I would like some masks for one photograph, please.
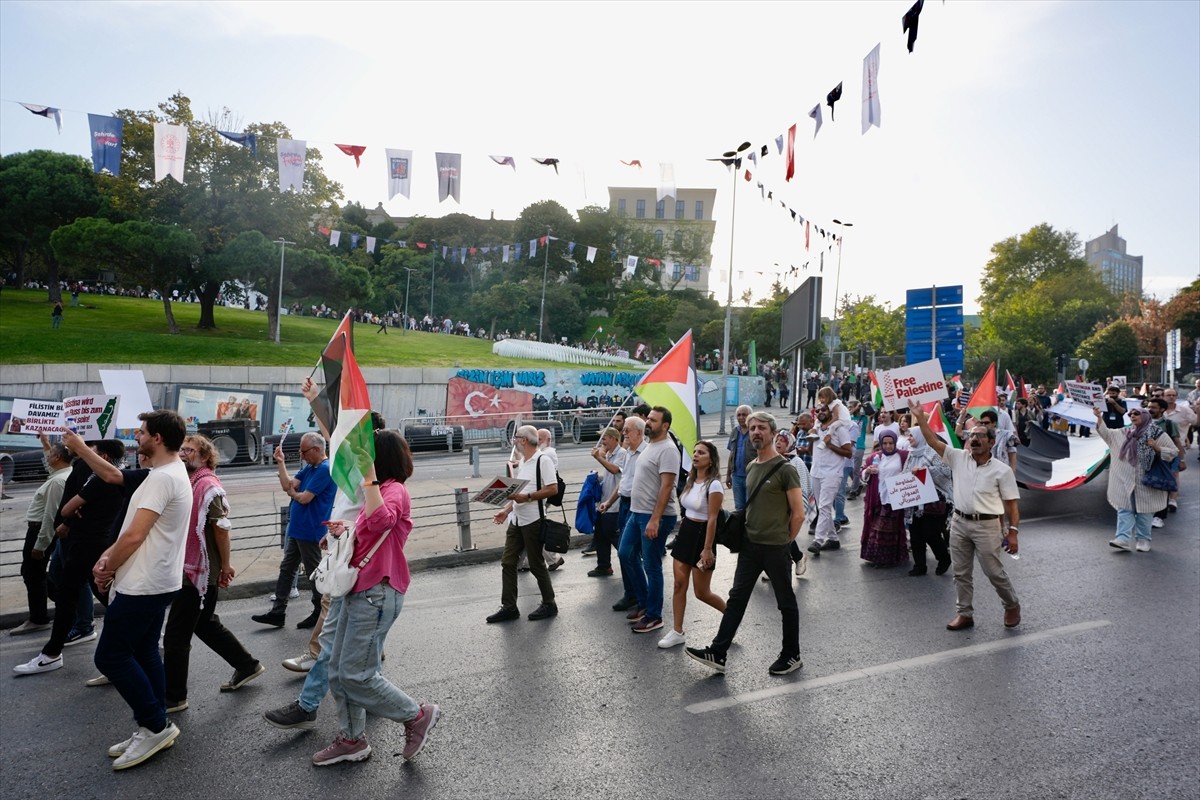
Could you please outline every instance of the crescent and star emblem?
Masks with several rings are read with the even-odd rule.
[[[478,391],[472,391],[465,397],[463,402],[464,408],[470,417],[481,417],[486,411],[487,407],[499,408],[501,403],[500,395],[498,391],[489,399],[486,393]],[[472,399],[477,396],[487,400],[487,406],[483,409],[477,409],[472,406]]]

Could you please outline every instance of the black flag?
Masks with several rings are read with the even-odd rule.
[[[827,94],[827,104],[830,109],[831,121],[835,119],[835,103],[841,99],[842,95],[842,88],[843,84],[840,81],[839,84]]]
[[[912,54],[918,33],[919,16],[922,10],[924,0],[918,0],[904,15],[902,20],[903,26],[902,30],[907,32],[907,49]]]

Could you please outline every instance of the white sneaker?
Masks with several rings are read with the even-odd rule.
[[[293,586],[289,592],[289,599],[296,599],[300,597],[300,593],[297,587]]]
[[[1150,542],[1147,540],[1138,540],[1136,544],[1136,552],[1149,552],[1151,549]]]
[[[1131,552],[1132,548],[1129,539],[1124,537],[1116,537],[1109,542],[1109,546],[1127,552]]]
[[[16,636],[43,631],[50,629],[52,627],[51,623],[36,623],[31,620],[26,620],[18,626],[8,631],[8,635],[12,636]]]
[[[303,673],[309,672],[315,663],[317,657],[306,651],[298,657],[283,660],[282,665],[284,668],[294,672]]]
[[[110,678],[102,674],[85,681],[85,686],[90,687],[97,687],[111,684]]]
[[[120,770],[135,766],[147,760],[160,751],[171,747],[181,731],[173,722],[168,722],[165,728],[157,734],[144,727],[140,727],[128,741],[120,743],[126,747],[116,758],[113,764],[113,770]],[[121,745],[116,745],[110,751],[115,749]]]
[[[1168,499],[1168,507],[1170,511],[1174,512],[1178,510],[1178,504],[1177,500],[1173,499]]]
[[[48,658],[40,653],[28,662],[14,667],[12,671],[20,675],[37,674],[52,671],[62,668],[64,663],[61,655],[54,658]]]
[[[808,559],[802,553],[801,559],[794,564],[794,574],[797,579],[803,577],[806,573],[808,565]]]
[[[668,649],[685,643],[685,634],[672,630],[658,642],[658,647],[664,649]]]
[[[1160,528],[1164,527],[1164,521],[1160,518],[1156,517],[1152,519],[1151,528]]]

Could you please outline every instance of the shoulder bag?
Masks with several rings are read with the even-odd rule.
[[[1142,484],[1150,488],[1162,491],[1171,492],[1178,492],[1178,486],[1174,475],[1166,462],[1156,453],[1150,467],[1142,477]]]
[[[716,534],[716,541],[734,553],[740,552],[744,543],[746,532],[746,510],[753,501],[760,489],[784,464],[788,463],[786,458],[781,458],[780,462],[773,467],[754,489],[747,499],[746,508],[728,513],[723,523],[719,519]]]
[[[327,535],[325,551],[321,561],[309,577],[320,593],[336,597],[342,597],[350,592],[357,581],[360,572],[369,562],[382,544],[390,534],[391,529],[385,532],[365,556],[356,564],[352,563],[356,540],[353,529],[349,529],[339,537]]]
[[[565,512],[560,503],[559,507],[563,517],[563,522],[548,519],[545,515],[543,501],[539,499],[538,504],[540,520],[540,536],[543,547],[547,550],[560,554],[568,552],[570,545],[570,527],[566,521]],[[543,456],[539,456],[535,467],[536,487],[539,492],[542,487],[540,468],[540,460]]]

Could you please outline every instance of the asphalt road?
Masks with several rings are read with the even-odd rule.
[[[1120,554],[1108,547],[1115,516],[1104,501],[1104,480],[1068,493],[1032,494],[1023,498],[1022,559],[1008,564],[1025,613],[1020,628],[1005,630],[999,600],[980,575],[976,584],[977,627],[957,634],[944,629],[954,610],[950,576],[909,578],[903,569],[876,570],[861,563],[856,545],[823,555],[796,584],[801,608],[804,669],[782,678],[766,674],[779,646],[778,616],[769,587],[760,585],[728,660],[729,675],[717,678],[676,650],[658,650],[656,634],[637,636],[609,606],[620,594],[618,579],[591,579],[577,551],[553,577],[561,613],[551,621],[484,625],[483,617],[498,607],[499,568],[493,564],[418,572],[387,644],[386,675],[416,698],[440,703],[445,714],[421,756],[407,764],[399,758],[403,727],[381,719],[368,723],[374,754],[364,763],[313,768],[308,758],[337,734],[333,701],[323,703],[316,732],[298,733],[267,727],[260,713],[294,699],[302,680],[277,665],[303,648],[304,631],[264,629],[249,620],[260,600],[222,602],[221,617],[269,668],[265,676],[232,695],[216,691],[230,669],[200,644],[193,650],[190,709],[175,716],[183,732],[178,745],[137,769],[113,774],[104,750],[134,729],[127,708],[111,688],[86,688],[94,644],[69,648],[64,669],[45,675],[0,679],[0,786],[5,797],[173,797],[179,800],[256,797],[555,798],[1192,798],[1200,779],[1200,509],[1196,470],[1186,473],[1185,500],[1147,554]],[[706,645],[718,625],[716,613],[692,600],[687,613],[688,643]],[[31,658],[41,643],[36,637],[2,637],[0,661],[6,668]],[[727,591],[735,559],[722,552],[713,587]],[[528,613],[538,602],[533,580],[522,576],[520,606]]]

